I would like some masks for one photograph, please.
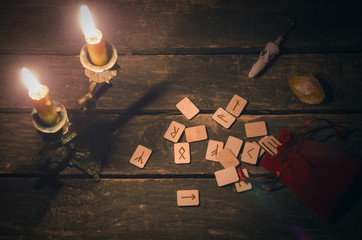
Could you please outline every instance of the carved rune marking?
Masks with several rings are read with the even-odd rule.
[[[247,151],[247,152],[250,157],[251,158],[253,157],[250,155],[250,151],[251,151],[255,148],[251,148],[251,149]]]
[[[273,147],[277,148],[278,144],[277,141],[276,143],[273,139],[269,139],[276,145],[270,144],[274,146]]]
[[[216,116],[218,117],[223,121],[226,123],[229,123],[224,119],[225,115],[224,114],[220,114]]]
[[[172,138],[176,138],[175,137],[177,134],[180,128],[175,129],[177,128],[174,126],[174,132],[171,132],[170,134]]]
[[[218,151],[218,146],[220,145],[216,145],[216,149],[211,152],[211,156],[213,156],[217,155]]]
[[[181,147],[178,152],[180,153],[180,155],[179,159],[183,158],[184,160],[185,158],[183,154],[186,152],[184,148],[182,147]]]
[[[142,156],[143,158],[144,150],[141,155],[139,157],[135,158],[135,161],[141,162],[141,165],[143,163]]]
[[[182,196],[182,198],[191,198],[191,200],[194,200],[195,199],[195,195],[193,194],[190,196]]]
[[[263,142],[262,145],[270,152],[274,155],[272,149],[270,148]]]
[[[236,100],[236,103],[233,109],[233,112],[237,106],[240,105],[240,101],[238,100]]]

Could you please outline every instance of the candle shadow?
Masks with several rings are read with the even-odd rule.
[[[95,180],[99,180],[99,175],[103,166],[106,162],[108,152],[114,140],[114,137],[120,134],[122,126],[129,121],[132,117],[141,113],[142,108],[146,106],[155,100],[169,87],[170,83],[169,81],[164,81],[154,86],[144,95],[122,114],[112,121],[107,121],[101,117],[97,117],[95,105],[84,114],[80,114],[73,118],[72,122],[79,131],[75,145],[75,152],[70,161],[71,165],[76,167],[89,174],[93,175]],[[105,84],[100,87],[95,96],[95,101],[106,92],[111,85]]]
[[[70,119],[71,124],[68,127],[68,131],[64,136],[62,130],[55,134],[46,134],[42,136],[45,142],[43,147],[33,158],[40,173],[40,178],[34,185],[34,189],[39,191],[46,187],[57,190],[62,187],[58,179],[61,172],[69,166],[77,168],[87,174],[93,176],[94,180],[99,180],[102,167],[106,161],[106,157],[116,135],[120,134],[122,126],[130,120],[134,116],[140,114],[143,108],[158,98],[170,85],[170,81],[164,81],[154,86],[136,102],[131,106],[122,114],[112,121],[107,121],[101,117],[97,117],[95,106],[86,112],[80,111],[73,114]],[[105,84],[99,88],[95,97],[95,102],[105,93],[111,85]],[[53,140],[58,137],[57,141]]]
[[[72,144],[67,144],[62,151],[58,152],[58,156],[60,152],[60,158],[64,157],[61,165],[55,170],[49,170],[49,168],[43,168],[43,171],[48,173],[44,179],[40,181],[39,185],[49,182],[49,178],[54,178],[66,167],[70,165],[79,169],[87,174],[92,175],[95,180],[99,180],[101,170],[106,161],[106,157],[116,135],[121,134],[121,127],[131,119],[132,117],[141,113],[142,108],[146,106],[155,100],[169,87],[170,83],[169,81],[164,81],[154,86],[143,96],[125,111],[125,113],[121,114],[113,121],[107,121],[101,117],[98,117],[96,113],[95,102],[92,109],[88,108],[86,112],[75,114],[71,120],[72,124],[71,126],[75,128],[77,132],[77,136],[72,140]],[[105,84],[100,87],[95,96],[95,100],[96,100],[105,93],[111,85]]]
[[[120,128],[134,116],[141,113],[142,108],[146,106],[159,97],[162,93],[168,89],[170,85],[170,81],[164,81],[154,86],[141,98],[125,111],[125,113],[120,115],[112,122],[107,126],[107,130],[117,136],[120,132]]]

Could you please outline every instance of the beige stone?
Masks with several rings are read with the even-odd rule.
[[[320,104],[325,98],[325,93],[320,83],[316,77],[312,75],[308,75],[306,76],[297,76],[289,79],[289,85],[294,94],[298,97],[299,100],[305,103],[310,104]]]

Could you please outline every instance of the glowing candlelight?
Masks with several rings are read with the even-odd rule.
[[[56,124],[59,120],[59,116],[55,109],[53,103],[48,94],[49,90],[47,86],[39,84],[39,83],[32,73],[27,69],[23,68],[21,72],[22,78],[23,83],[26,85],[29,90],[28,94],[30,98],[31,98],[38,115],[40,119],[44,124],[48,126],[52,126]]]
[[[91,62],[95,65],[100,66],[105,65],[108,61],[108,55],[106,45],[100,30],[96,29],[95,25],[89,10],[86,5],[82,5],[80,9],[80,20],[83,31],[87,45],[88,52]]]

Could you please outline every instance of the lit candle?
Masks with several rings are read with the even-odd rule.
[[[86,5],[82,5],[80,11],[80,20],[83,31],[87,45],[88,52],[91,62],[95,65],[100,66],[105,65],[108,61],[108,55],[106,45],[100,30],[96,29],[95,25],[88,8]]]
[[[53,104],[53,103],[48,94],[49,90],[47,86],[39,84],[37,80],[27,68],[23,68],[21,72],[23,83],[27,86],[29,90],[28,94],[32,101],[39,117],[43,124],[48,126],[52,126],[56,124],[59,120],[59,116]]]

